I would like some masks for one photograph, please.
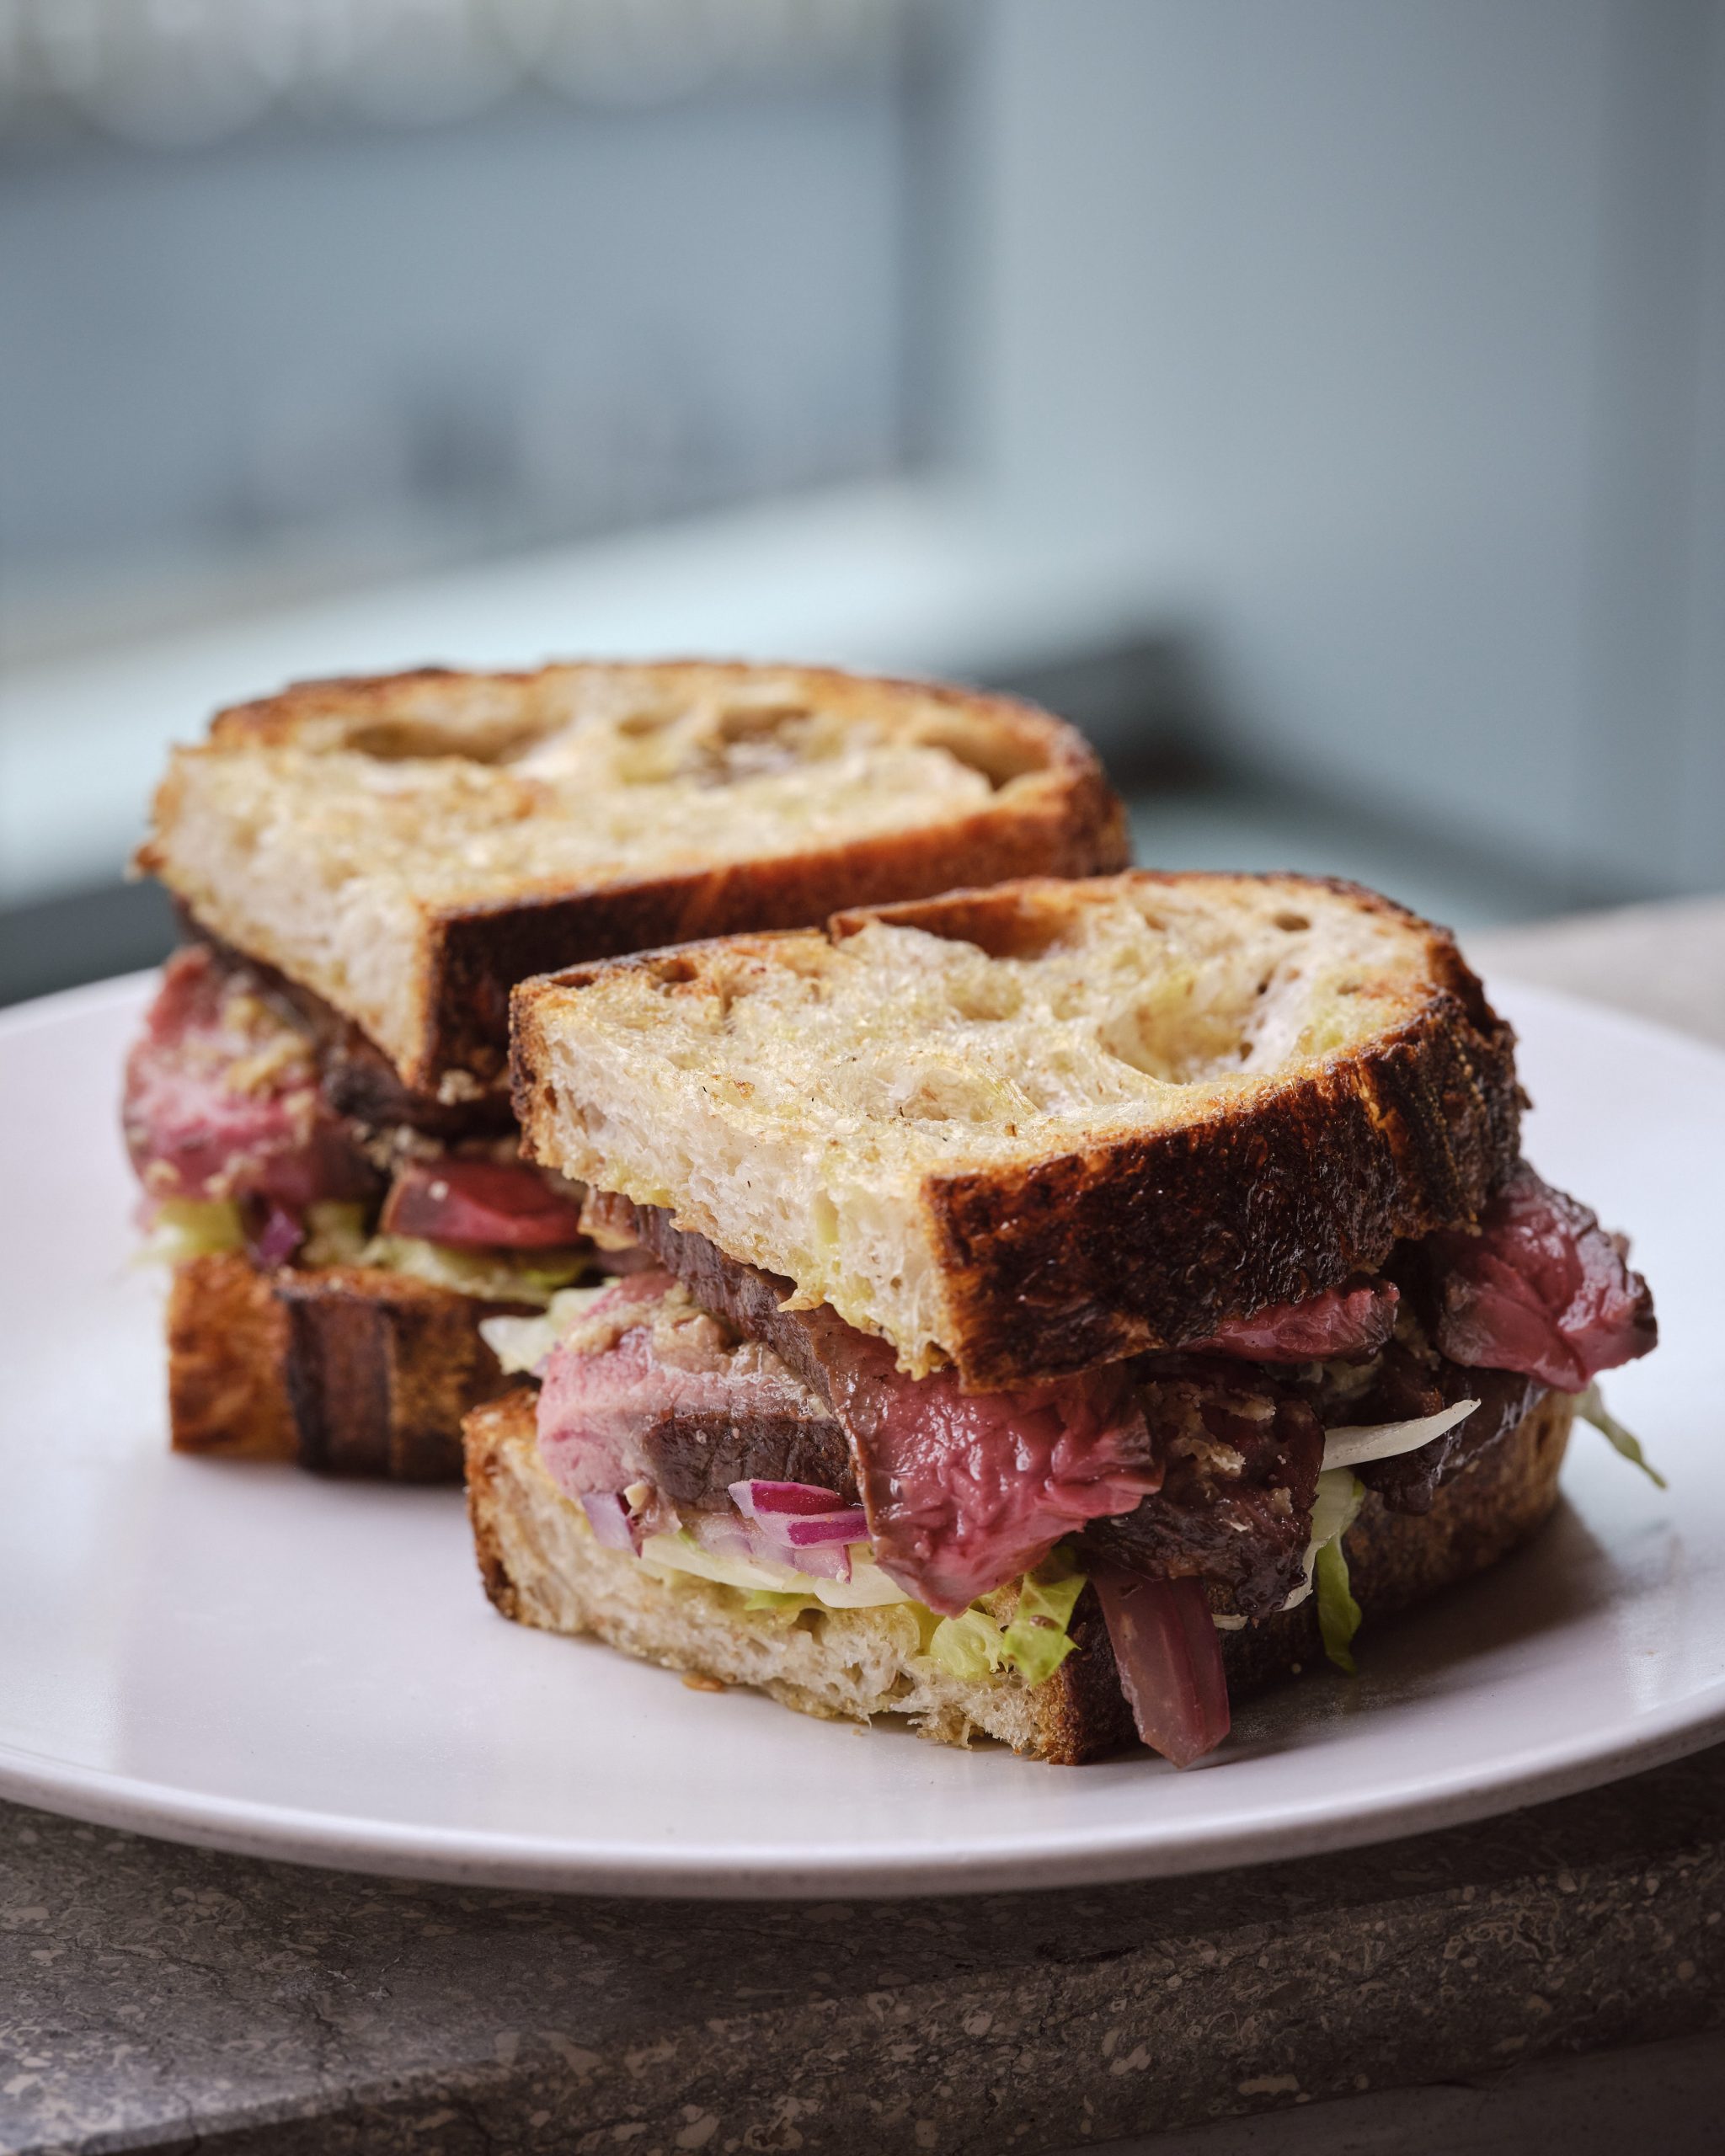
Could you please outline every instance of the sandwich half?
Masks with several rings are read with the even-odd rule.
[[[428,1481],[460,1475],[462,1416],[505,1382],[478,1327],[488,1315],[530,1315],[580,1279],[646,1262],[620,1235],[583,1228],[579,1182],[521,1155],[507,1078],[509,990],[528,974],[690,937],[820,921],[836,906],[1043,870],[1081,876],[1122,866],[1124,816],[1090,750],[1071,728],[1012,699],[791,667],[563,664],[524,675],[422,674],[312,683],[218,714],[204,744],[175,752],[137,861],[175,894],[187,929],[128,1062],[123,1119],[153,1244],[174,1265],[168,1318],[172,1438],[179,1448],[296,1460],[312,1468]]]
[[[555,1298],[542,1317],[489,1326],[504,1362],[536,1380],[478,1410],[467,1422],[470,1506],[486,1588],[504,1612],[826,1715],[901,1714],[937,1740],[985,1732],[1040,1758],[1077,1764],[1138,1737],[1183,1765],[1221,1741],[1236,1691],[1323,1658],[1349,1664],[1354,1629],[1495,1562],[1547,1517],[1573,1415],[1599,1373],[1654,1345],[1652,1301],[1621,1241],[1520,1159],[1513,1039],[1446,933],[1358,887],[1299,878],[1138,873],[1084,882],[1047,878],[837,915],[822,931],[721,938],[527,982],[515,992],[515,1091],[526,1154],[586,1189],[589,1225],[650,1252],[652,1265],[611,1288]]]

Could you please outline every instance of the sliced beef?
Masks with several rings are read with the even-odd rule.
[[[1081,1550],[1152,1578],[1197,1577],[1231,1588],[1235,1608],[1250,1617],[1270,1614],[1300,1585],[1323,1445],[1322,1427],[1310,1406],[1268,1379],[1258,1379],[1216,1358],[1148,1358],[1140,1365],[1137,1387],[1161,1477],[1160,1487],[1129,1513],[1095,1522],[1084,1531]]]
[[[220,945],[200,939],[173,953],[128,1060],[121,1119],[130,1153],[148,1198],[237,1199],[254,1258],[272,1267],[291,1256],[304,1238],[303,1211],[322,1199],[377,1202],[389,1187],[382,1224],[387,1231],[457,1246],[529,1250],[579,1245],[581,1191],[551,1172],[516,1160],[508,1136],[486,1134],[496,1114],[446,1108],[407,1093],[381,1054],[327,1006]]]
[[[1328,1289],[1297,1303],[1270,1305],[1247,1316],[1228,1320],[1213,1337],[1193,1344],[1186,1352],[1194,1354],[1218,1354],[1265,1363],[1297,1364],[1315,1361],[1370,1357],[1387,1344],[1394,1328],[1400,1290],[1392,1281],[1360,1275],[1339,1288]]]
[[[1599,1373],[1648,1353],[1657,1342],[1657,1326],[1647,1282],[1628,1267],[1626,1243],[1602,1231],[1595,1214],[1575,1199],[1548,1185],[1524,1161],[1489,1203],[1475,1230],[1445,1230],[1422,1246],[1436,1302],[1435,1345],[1455,1364],[1517,1371],[1562,1390],[1579,1391]]]
[[[879,1563],[928,1607],[956,1614],[972,1600],[1040,1561],[1055,1543],[1088,1520],[1133,1508],[1161,1480],[1126,1364],[1114,1364],[1055,1385],[1010,1393],[965,1393],[951,1371],[916,1380],[900,1373],[891,1348],[849,1326],[828,1308],[793,1313],[782,1307],[791,1283],[727,1257],[702,1237],[676,1230],[663,1210],[603,1198],[590,1201],[589,1221],[604,1233],[628,1235],[660,1253],[696,1301],[767,1344],[825,1405],[849,1437]]]
[[[1536,1374],[1465,1365],[1432,1344],[1443,1278],[1424,1245],[1399,1251],[1391,1279],[1355,1282],[1330,1298],[1256,1315],[1261,1341],[1236,1328],[1226,1353],[1155,1357],[1089,1374],[1099,1392],[1056,1387],[1046,1395],[964,1395],[949,1372],[917,1381],[903,1377],[885,1345],[853,1330],[829,1310],[788,1311],[790,1283],[728,1258],[702,1237],[676,1230],[665,1212],[594,1196],[588,1219],[654,1249],[699,1302],[770,1345],[846,1428],[862,1467],[859,1477],[884,1564],[932,1606],[951,1608],[1006,1577],[1023,1554],[1079,1527],[1087,1554],[1155,1578],[1197,1577],[1226,1585],[1242,1614],[1268,1614],[1300,1584],[1326,1427],[1411,1420],[1469,1398],[1482,1403],[1466,1422],[1416,1452],[1362,1465],[1359,1476],[1395,1511],[1428,1512],[1436,1490],[1523,1420],[1547,1382]],[[1297,1344],[1339,1352],[1270,1369]],[[1141,1422],[1116,1388],[1124,1376],[1132,1385]],[[1275,1349],[1260,1358],[1241,1353],[1242,1345]]]
[[[376,1188],[377,1177],[344,1123],[329,1110],[319,1093],[313,1045],[247,969],[225,966],[211,950],[192,945],[173,954],[126,1065],[121,1117],[128,1151],[150,1199],[256,1199],[296,1209],[322,1199],[363,1197]]]
[[[1437,1490],[1515,1428],[1534,1407],[1547,1390],[1539,1380],[1517,1373],[1479,1369],[1467,1369],[1445,1362],[1438,1406],[1421,1412],[1434,1412],[1462,1399],[1475,1399],[1481,1404],[1461,1422],[1418,1450],[1359,1465],[1354,1472],[1393,1511],[1421,1515],[1430,1510]],[[1375,1413],[1361,1420],[1403,1419]]]
[[[446,1152],[432,1162],[408,1161],[398,1167],[381,1221],[386,1231],[462,1247],[500,1247],[525,1250],[575,1246],[581,1242],[581,1192],[577,1188],[555,1189],[547,1172],[523,1161],[466,1157]]]
[[[703,1236],[676,1229],[664,1208],[635,1206],[616,1194],[590,1191],[584,1210],[584,1226],[603,1247],[617,1241],[650,1250],[685,1288],[694,1302],[725,1321],[738,1335],[761,1340],[813,1390],[827,1396],[826,1370],[843,1360],[843,1337],[854,1331],[826,1307],[793,1313],[782,1306],[794,1291],[789,1280],[730,1258]]]
[[[976,1598],[1039,1563],[1056,1542],[1087,1522],[1135,1507],[1161,1480],[1128,1364],[1111,1364],[1055,1385],[1004,1393],[966,1393],[951,1370],[915,1380],[899,1372],[892,1350],[879,1341],[854,1334],[842,1364],[827,1371],[833,1410],[852,1436],[877,1558],[883,1569],[932,1609],[958,1614]]]
[[[856,1486],[845,1433],[817,1399],[761,1343],[739,1336],[696,1304],[667,1272],[638,1273],[607,1292],[548,1360],[540,1397],[537,1424],[542,1453],[553,1477],[568,1495],[617,1491],[646,1481],[676,1506],[728,1508],[730,1483],[755,1478],[819,1484],[855,1502]]]

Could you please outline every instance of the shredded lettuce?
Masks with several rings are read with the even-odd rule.
[[[1661,1491],[1669,1487],[1666,1479],[1649,1463],[1637,1438],[1606,1409],[1596,1381],[1590,1383],[1576,1401],[1576,1413],[1602,1433],[1617,1452],[1641,1470]]]
[[[360,1262],[367,1241],[366,1209],[363,1204],[349,1201],[320,1201],[306,1209],[307,1237],[301,1249],[298,1262],[303,1266],[322,1267]]]
[[[1348,1676],[1358,1674],[1350,1645],[1361,1621],[1362,1613],[1350,1590],[1348,1562],[1339,1536],[1321,1545],[1315,1560],[1316,1593],[1321,1634],[1327,1658]]]
[[[1283,1606],[1288,1609],[1297,1606],[1316,1590],[1321,1633],[1327,1657],[1349,1675],[1357,1673],[1349,1646],[1361,1620],[1361,1611],[1351,1594],[1343,1538],[1356,1517],[1367,1492],[1349,1469],[1332,1469],[1320,1473],[1312,1510],[1310,1537],[1304,1560],[1305,1581]]]
[[[352,1265],[395,1272],[479,1299],[550,1305],[591,1263],[585,1251],[534,1251],[516,1255],[499,1248],[470,1249],[366,1230],[366,1208],[351,1201],[326,1201],[312,1204],[306,1212],[307,1234],[296,1262],[306,1267]],[[530,1369],[531,1362],[504,1366]],[[548,1353],[554,1337],[540,1352]]]
[[[938,1618],[895,1583],[875,1562],[869,1544],[851,1545],[852,1577],[848,1582],[815,1577],[757,1560],[719,1555],[706,1549],[686,1530],[647,1537],[639,1553],[644,1565],[668,1582],[681,1572],[740,1590],[745,1612],[793,1615],[806,1609],[901,1608],[919,1630],[914,1648],[927,1654],[947,1673],[967,1682],[985,1682],[1012,1671],[1033,1689],[1050,1677],[1073,1648],[1067,1628],[1087,1578],[1065,1552],[1056,1552],[1038,1571],[1022,1578],[1012,1620],[1002,1625],[980,1603],[957,1617]]]
[[[243,1231],[238,1205],[231,1200],[200,1200],[179,1198],[165,1200],[158,1209],[139,1257],[145,1262],[178,1264],[197,1257],[240,1249],[243,1245]]]
[[[1033,1689],[1051,1676],[1073,1649],[1068,1626],[1087,1579],[1066,1550],[1060,1550],[1019,1582],[1017,1604],[1011,1620],[1003,1625],[979,1602],[957,1617],[943,1619],[935,1627],[927,1650],[941,1668],[962,1681],[982,1682],[1010,1668]]]
[[[932,1657],[947,1673],[965,1682],[981,1682],[999,1673],[1006,1658],[1002,1630],[984,1609],[974,1605],[959,1616],[944,1618],[937,1626],[928,1649]]]
[[[482,1320],[478,1330],[506,1375],[534,1373],[599,1297],[616,1283],[606,1280],[590,1286],[563,1289],[553,1294],[544,1314],[530,1317],[499,1315]]]
[[[863,1541],[850,1546],[852,1576],[848,1581],[813,1577],[779,1565],[739,1556],[720,1556],[705,1548],[686,1529],[649,1536],[641,1545],[641,1561],[657,1572],[688,1574],[745,1591],[750,1596],[765,1593],[774,1598],[766,1607],[787,1607],[791,1600],[835,1609],[874,1608],[910,1604],[914,1600],[874,1563],[870,1545]]]
[[[407,1236],[378,1234],[366,1242],[351,1262],[395,1272],[482,1300],[537,1303],[547,1308],[553,1295],[575,1281],[591,1264],[587,1252],[539,1251],[517,1259],[497,1249],[467,1249]]]

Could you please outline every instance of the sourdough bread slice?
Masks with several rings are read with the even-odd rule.
[[[466,1421],[468,1508],[486,1593],[504,1616],[553,1632],[591,1636],[641,1659],[720,1684],[757,1687],[794,1710],[830,1720],[903,1716],[927,1739],[959,1746],[982,1734],[1047,1763],[1080,1765],[1131,1743],[1134,1731],[1093,1590],[1086,1589],[1071,1628],[1076,1647],[1050,1679],[1032,1689],[1014,1674],[970,1684],[943,1671],[922,1649],[922,1629],[909,1609],[750,1611],[740,1591],[685,1576],[669,1582],[629,1555],[598,1544],[581,1510],[557,1488],[539,1460],[533,1392],[521,1389],[478,1409]],[[1353,1592],[1369,1622],[1407,1607],[1498,1561],[1533,1534],[1551,1513],[1574,1406],[1568,1396],[1553,1392],[1439,1492],[1431,1512],[1418,1517],[1390,1512],[1370,1495],[1344,1540]],[[1236,1700],[1298,1672],[1325,1667],[1314,1600],[1222,1638],[1223,1655]],[[1012,1588],[994,1614],[1007,1617]]]
[[[1516,1160],[1519,1105],[1510,1028],[1494,1015],[1448,934],[1358,886],[1290,877],[1138,873],[1081,882],[1044,879],[838,915],[821,931],[724,938],[525,983],[515,995],[515,1104],[531,1155],[592,1187],[669,1213],[731,1257],[789,1279],[795,1308],[822,1305],[890,1343],[916,1374],[949,1360],[970,1389],[1005,1390],[1209,1337],[1225,1319],[1311,1294],[1383,1262],[1397,1241],[1471,1219]]]
[[[206,744],[178,751],[155,799],[153,830],[136,862],[166,882],[206,931],[305,986],[363,1029],[412,1086],[460,1101],[502,1081],[510,985],[554,965],[730,930],[812,924],[837,906],[1039,872],[1083,874],[1119,867],[1129,858],[1123,810],[1083,739],[1063,723],[1010,699],[809,669],[683,663],[656,665],[566,664],[512,675],[420,674],[312,683],[217,714]]]
[[[170,1435],[175,1449],[230,1457],[286,1460],[313,1470],[412,1481],[457,1481],[462,1474],[462,1417],[510,1385],[478,1330],[481,1319],[526,1306],[486,1302],[400,1273],[355,1265],[264,1273],[237,1252],[199,1256],[175,1267],[167,1313]]]

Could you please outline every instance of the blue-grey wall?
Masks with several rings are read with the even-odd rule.
[[[1220,739],[1261,766],[1563,869],[1605,870],[1630,887],[1725,883],[1725,7],[1716,0],[1001,0],[975,13],[985,56],[969,109],[980,148],[970,199],[981,273],[969,331],[975,452],[1027,520],[1115,530],[1210,670]]]
[[[315,546],[368,532],[374,546],[478,547],[579,534],[892,465],[900,455],[905,221],[899,96],[887,72],[856,79],[617,111],[521,96],[482,120],[421,131],[277,126],[206,151],[147,151],[88,141],[8,154],[0,171],[0,574],[35,581],[124,571],[137,557],[219,554],[299,535]]]

